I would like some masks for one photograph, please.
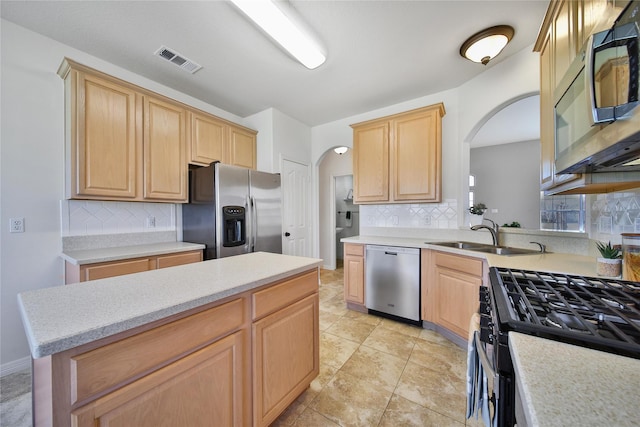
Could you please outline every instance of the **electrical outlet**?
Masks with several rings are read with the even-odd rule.
[[[24,219],[23,217],[21,218],[10,218],[10,233],[23,233],[24,231]]]
[[[155,228],[156,226],[156,220],[154,216],[150,216],[148,217],[147,218],[147,228]]]

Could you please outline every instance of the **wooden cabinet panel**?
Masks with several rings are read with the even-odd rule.
[[[188,252],[184,253],[159,256],[156,259],[156,268],[163,268],[192,263],[198,262],[202,262],[203,255],[202,251],[196,251],[192,252]]]
[[[167,324],[82,354],[71,357],[71,403],[84,400],[100,392],[121,384],[173,359],[200,346],[211,342],[227,333],[240,328],[245,320],[244,304],[241,298],[222,305]]]
[[[80,267],[82,281],[86,281],[118,276],[128,274],[136,273],[151,270],[153,264],[149,258],[142,258],[140,259],[114,262],[94,265],[92,264]]]
[[[240,331],[179,360],[77,410],[72,413],[72,424],[79,427],[116,426],[156,427],[161,425],[207,427],[212,425],[221,426],[245,426],[248,420],[243,419],[243,406],[246,399],[243,378],[246,374],[244,367],[243,332]]]
[[[468,340],[469,325],[472,315],[478,311],[479,303],[479,288],[482,284],[486,269],[484,260],[476,258],[430,250],[422,250],[422,295],[423,319],[443,327],[457,335],[464,340]]]
[[[316,293],[253,324],[254,351],[253,361],[254,386],[254,426],[267,426],[302,393],[319,373],[319,303],[318,294]]]
[[[185,130],[186,110],[181,106],[148,96],[144,100],[144,143],[143,148],[145,177],[144,182],[144,199],[170,200],[187,202],[187,164],[185,156]]]
[[[299,299],[312,293],[317,292],[319,279],[316,271],[310,271],[299,276],[292,278],[263,290],[258,291],[253,294],[253,312],[252,319],[256,320],[279,309],[283,308],[291,302]]]
[[[351,125],[354,130],[353,160],[354,180],[354,203],[381,203],[440,202],[441,195],[441,119],[444,114],[444,107],[441,103],[419,109],[358,124]]]
[[[365,289],[364,276],[365,272],[364,245],[350,244],[344,244],[344,250],[345,254],[344,261],[344,298],[347,303],[353,303],[364,306],[365,302]]]
[[[189,161],[194,164],[206,166],[216,161],[223,161],[225,154],[225,149],[224,145],[227,138],[227,127],[226,123],[214,117],[196,112],[189,112],[189,141],[188,145],[189,149]]]
[[[478,277],[454,270],[437,266],[438,294],[438,323],[462,337],[468,337],[470,319],[474,313],[478,312],[479,300],[479,288],[482,283],[482,279]]]
[[[412,201],[419,200],[427,202],[439,202],[441,189],[441,140],[440,111],[436,109],[432,109],[402,116],[393,121],[392,155],[393,199],[397,201],[407,200]]]
[[[380,122],[354,128],[353,155],[354,189],[354,203],[373,202],[389,202],[389,122]]]
[[[200,250],[176,253],[131,259],[79,265],[73,264],[67,261],[65,264],[65,283],[67,284],[112,277],[146,271],[158,268],[162,268],[202,261],[203,254],[201,249]]]
[[[245,129],[233,126],[229,126],[229,142],[228,157],[224,162],[232,165],[244,167],[252,169],[256,169],[256,133]]]
[[[76,79],[75,94],[68,94],[71,96],[68,114],[71,122],[67,124],[67,132],[71,132],[70,141],[70,163],[75,166],[69,172],[70,197],[79,196],[100,196],[124,198],[135,198],[137,194],[137,163],[139,159],[139,136],[136,126],[139,109],[136,92],[130,89],[113,83],[105,79],[82,72],[73,71],[70,79]]]

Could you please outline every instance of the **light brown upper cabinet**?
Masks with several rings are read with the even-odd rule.
[[[189,163],[195,165],[206,166],[215,161],[219,161],[223,163],[255,169],[256,165],[256,131],[236,125],[205,113],[190,111],[188,115],[189,127],[188,139],[189,157]]]
[[[179,203],[187,202],[187,179],[188,163],[204,166],[215,161],[256,168],[256,132],[208,114],[65,58],[57,72],[65,82],[65,131],[66,197],[72,199],[147,201]]]
[[[402,113],[352,125],[354,133],[353,148],[354,203],[396,203],[441,202],[441,120],[445,113],[444,105],[440,103],[434,105]]]
[[[229,156],[225,159],[225,163],[238,166],[254,169],[256,168],[256,132],[237,126],[229,126]]]
[[[589,36],[595,32],[602,31],[610,27],[627,2],[623,1],[591,0],[552,0],[549,5],[533,51],[540,52],[540,127],[541,156],[540,175],[541,188],[547,194],[569,194],[598,193],[636,187],[637,183],[622,182],[618,183],[597,184],[592,183],[590,174],[556,174],[555,159],[554,94],[567,70]]]

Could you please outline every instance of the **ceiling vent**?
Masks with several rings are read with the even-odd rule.
[[[154,54],[158,56],[167,60],[185,70],[193,74],[203,67],[202,66],[186,58],[180,54],[162,45]]]

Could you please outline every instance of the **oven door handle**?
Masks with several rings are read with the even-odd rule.
[[[485,347],[480,339],[480,335],[477,330],[474,334],[475,343],[478,355],[479,355],[480,361],[488,378],[496,379],[496,374],[495,369],[492,365],[486,353]]]

